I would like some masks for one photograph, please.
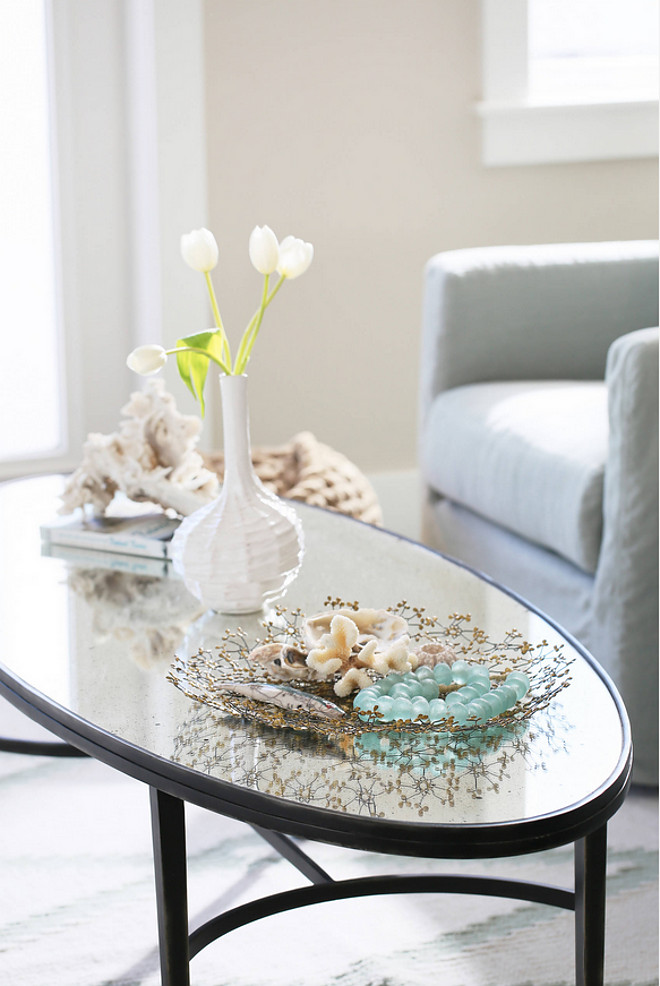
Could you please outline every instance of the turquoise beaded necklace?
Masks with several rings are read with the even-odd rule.
[[[411,722],[425,719],[433,723],[449,719],[460,725],[473,721],[479,724],[513,708],[528,692],[530,683],[526,675],[519,671],[511,671],[502,684],[493,685],[488,668],[459,659],[450,666],[442,662],[431,668],[425,665],[404,674],[391,673],[358,692],[353,701],[353,707],[364,720],[378,713],[378,721],[397,722]]]

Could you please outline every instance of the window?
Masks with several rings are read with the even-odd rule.
[[[523,164],[657,156],[658,133],[657,102],[658,87],[658,0],[534,0],[482,0],[483,101],[478,108],[482,120],[484,163],[488,165]]]
[[[0,0],[0,124],[0,216],[0,270],[2,274],[2,385],[0,389],[0,459],[34,458],[55,454],[66,445],[66,423],[59,396],[64,392],[55,283],[51,145],[45,9],[41,0],[24,0],[19,5],[11,0]]]
[[[658,91],[658,0],[529,0],[529,97],[534,102],[550,102],[654,100]]]
[[[206,224],[206,169],[204,127],[203,10],[202,0],[130,0],[0,0],[0,75],[3,97],[0,101],[0,160],[5,188],[0,189],[3,376],[0,391],[0,477],[40,471],[68,471],[79,463],[84,440],[90,432],[115,432],[128,395],[141,384],[125,366],[126,355],[136,344],[179,338],[182,325],[204,325],[208,315],[203,283],[190,279],[178,253],[180,233]]]

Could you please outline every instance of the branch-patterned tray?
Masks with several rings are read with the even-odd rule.
[[[492,729],[493,725],[506,727],[524,722],[551,702],[570,682],[570,664],[562,645],[550,645],[546,639],[536,643],[528,642],[515,628],[506,633],[503,640],[492,641],[485,632],[473,625],[469,614],[452,613],[444,622],[403,600],[388,610],[406,619],[412,646],[419,646],[428,642],[449,645],[456,659],[487,667],[494,685],[502,684],[511,671],[522,671],[531,683],[526,696],[511,709],[489,719],[459,723],[452,717],[432,722],[426,719],[385,721],[376,713],[366,714],[353,710],[353,696],[341,699],[334,694],[332,681],[289,680],[285,684],[340,706],[346,714],[338,719],[321,718],[309,710],[283,708],[224,690],[228,682],[237,683],[281,684],[247,658],[257,644],[281,642],[302,648],[305,614],[300,610],[289,611],[284,607],[278,607],[274,619],[263,622],[264,636],[250,640],[241,629],[226,632],[214,651],[204,649],[185,659],[176,657],[167,678],[188,697],[227,714],[279,729],[288,728],[333,737],[363,735],[367,733],[404,732],[408,734],[449,733]],[[329,597],[324,604],[331,609],[359,609],[359,604]]]

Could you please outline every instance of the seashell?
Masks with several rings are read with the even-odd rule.
[[[457,659],[456,653],[449,643],[444,643],[432,641],[427,641],[413,650],[414,653],[418,660],[418,666],[424,665],[432,667],[439,663],[446,663],[450,665]]]
[[[338,706],[327,700],[300,690],[284,685],[274,685],[257,682],[236,682],[229,680],[214,680],[213,685],[214,690],[241,695],[256,701],[262,702],[286,709],[309,712],[311,714],[334,719],[343,717],[346,713]]]
[[[248,659],[256,661],[271,677],[284,681],[295,679],[311,679],[316,677],[306,663],[306,652],[290,644],[275,643],[260,644],[248,654]]]
[[[350,619],[358,628],[358,638],[355,646],[359,648],[365,645],[369,640],[376,639],[377,641],[390,642],[407,633],[408,627],[407,621],[402,617],[383,609],[361,608],[357,610],[342,609],[325,612],[309,618],[305,622],[305,636],[309,645],[315,647],[323,635],[329,633],[333,617],[338,616]]]

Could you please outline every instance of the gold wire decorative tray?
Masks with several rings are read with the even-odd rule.
[[[333,690],[334,681],[276,680],[248,659],[248,655],[257,644],[278,642],[302,647],[305,615],[299,608],[290,612],[283,606],[276,607],[274,619],[263,621],[264,636],[250,640],[241,628],[226,631],[214,651],[203,649],[185,659],[177,656],[166,677],[189,698],[224,713],[275,728],[311,732],[331,738],[377,733],[403,732],[407,734],[450,733],[506,727],[522,723],[549,704],[570,682],[570,663],[562,645],[551,645],[546,639],[531,644],[517,629],[509,630],[501,641],[492,641],[484,631],[473,625],[470,614],[452,613],[445,622],[404,600],[387,610],[406,619],[411,642],[418,646],[426,642],[448,644],[459,659],[488,667],[493,684],[501,684],[512,670],[523,671],[530,680],[530,688],[526,696],[511,709],[487,720],[458,723],[451,717],[433,722],[424,719],[384,721],[376,714],[358,714],[352,707],[353,694],[343,699],[336,696]],[[332,702],[347,713],[340,719],[321,718],[308,710],[282,708],[219,689],[228,682],[287,685]],[[359,603],[328,596],[324,605],[331,609],[360,609]]]

